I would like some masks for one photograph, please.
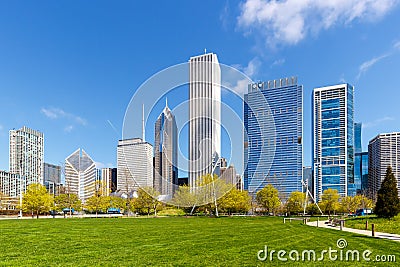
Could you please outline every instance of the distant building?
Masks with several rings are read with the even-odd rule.
[[[10,130],[9,149],[10,158],[9,163],[10,173],[20,175],[22,178],[22,192],[25,192],[27,186],[33,183],[38,183],[43,184],[44,150],[44,137],[43,133],[28,128],[24,126],[24,127],[18,130]],[[19,182],[15,191],[19,192]]]
[[[314,191],[316,201],[319,201],[323,192],[327,189],[336,189],[341,197],[348,196],[348,185],[354,183],[354,133],[353,86],[346,84],[338,84],[338,85],[323,87],[314,89],[313,94],[313,151]]]
[[[312,195],[314,195],[313,190],[313,185],[314,183],[313,178],[313,174],[312,167],[310,166],[304,166],[303,169],[303,181],[306,186],[307,184],[307,188]],[[304,189],[305,189],[304,185],[303,184]],[[303,190],[304,193],[305,190]],[[306,191],[305,193],[307,193]]]
[[[83,203],[87,201],[86,200],[94,195],[95,191],[96,172],[95,163],[83,149],[79,149],[66,158],[65,163],[65,189],[67,193],[72,193],[77,195],[81,199]]]
[[[208,174],[215,174],[219,175],[217,166],[219,157],[221,156],[221,72],[218,60],[217,55],[212,53],[190,57],[189,63],[190,67],[189,72],[189,183],[191,187],[195,187],[197,179],[203,175]]]
[[[242,189],[241,180],[241,176],[237,174],[236,170],[233,164],[228,167],[221,167],[220,170],[220,179],[224,180],[227,184],[230,184],[236,186],[234,187],[240,190]],[[226,166],[226,164],[223,165]]]
[[[106,196],[110,196],[110,194],[116,192],[117,188],[117,168],[104,168],[100,169],[97,169],[96,182],[96,187],[95,191],[100,195]]]
[[[117,153],[117,189],[119,192],[130,193],[139,189],[137,188],[146,186],[153,187],[153,148],[151,144],[142,140],[141,138],[134,138],[130,139],[121,140],[118,142]]]
[[[166,101],[166,105],[155,124],[155,134],[154,157],[154,189],[162,195],[167,195],[172,197],[177,186],[178,182],[178,151],[177,138],[178,132],[175,118],[168,106]]]
[[[20,177],[18,174],[13,174],[9,172],[4,171],[0,171],[0,193],[8,197],[12,197],[13,198],[19,197],[20,193],[19,189]]]
[[[387,168],[391,165],[394,176],[397,180],[397,184],[399,192],[399,198],[400,196],[400,132],[395,132],[393,133],[380,134],[374,138],[369,142],[368,151],[369,155],[368,162],[368,188],[370,197],[376,200],[377,194],[385,177]]]
[[[354,175],[355,187],[355,193],[358,194],[367,195],[368,193],[368,152],[362,152],[360,153],[355,153]]]
[[[362,137],[361,139],[362,133],[362,123],[354,123],[354,152],[357,153],[361,153],[362,151]]]
[[[44,163],[44,184],[49,193],[53,195],[57,195],[61,192],[59,192],[59,188],[61,184],[61,166],[51,164],[47,163]]]
[[[178,185],[181,186],[189,186],[189,178],[187,177],[183,177],[185,178],[178,178]]]
[[[303,87],[297,84],[297,77],[291,77],[265,82],[253,83],[248,85],[248,92],[244,97],[245,101],[244,106],[244,124],[247,135],[244,136],[244,189],[254,196],[260,190],[269,184],[273,185],[280,193],[282,197],[287,198],[294,191],[301,191],[302,187],[301,183],[302,177],[302,160],[303,110]]]

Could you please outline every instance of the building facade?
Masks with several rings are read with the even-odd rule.
[[[75,194],[80,198],[83,203],[85,203],[87,199],[91,197],[95,194],[96,174],[96,170],[95,163],[86,152],[82,149],[78,149],[65,159],[65,189],[67,193],[71,193]]]
[[[25,126],[18,130],[11,130],[9,137],[9,154],[10,158],[9,163],[10,173],[17,174],[22,177],[22,191],[25,192],[28,185],[35,183],[43,184],[44,182],[43,178],[44,166],[44,136],[41,132],[27,128]],[[19,183],[17,183],[17,190],[19,193]]]
[[[189,183],[191,187],[195,187],[197,179],[203,175],[208,174],[215,174],[219,175],[217,167],[221,153],[221,72],[217,56],[218,55],[211,53],[206,54],[190,58],[189,83]]]
[[[303,87],[297,84],[297,77],[292,77],[272,81],[255,83],[248,86],[248,92],[244,97],[245,101],[244,106],[244,122],[246,133],[244,137],[244,189],[249,191],[250,195],[254,195],[268,184],[272,184],[280,193],[283,198],[287,198],[292,191],[302,191],[302,165],[303,103],[302,99]]]
[[[144,141],[140,138],[133,138],[131,139],[119,140],[117,150],[117,191],[127,193],[131,193],[138,190],[138,187],[154,187],[153,178],[153,146],[149,143]]]
[[[101,169],[96,169],[96,190],[95,190],[99,195],[106,196],[110,196],[110,194],[116,192],[117,188],[117,168],[103,168]]]
[[[53,195],[59,195],[59,190],[61,183],[61,166],[56,165],[47,163],[44,163],[44,184],[49,193]]]
[[[370,141],[368,147],[369,158],[368,161],[368,187],[369,195],[372,199],[376,200],[377,194],[380,188],[381,184],[385,177],[387,168],[391,165],[394,176],[397,180],[397,184],[399,192],[399,198],[400,196],[400,132],[380,134]]]
[[[4,171],[0,171],[0,192],[4,195],[2,196],[14,198],[19,197],[21,192],[19,191],[20,187],[19,184],[24,181],[20,181],[20,176],[17,174],[13,174],[9,172]]]
[[[354,123],[354,152],[357,153],[361,153],[362,151],[362,123]]]
[[[172,197],[178,184],[178,151],[177,138],[178,132],[175,118],[168,106],[166,101],[166,105],[155,124],[155,129],[154,162],[154,189],[158,191],[162,195],[167,195]]]
[[[354,124],[353,95],[354,87],[348,84],[339,84],[339,85],[317,88],[313,90],[313,159],[314,181],[314,189],[315,199],[319,201],[323,192],[327,189],[336,189],[339,193],[341,197],[348,196],[348,185],[354,183]]]

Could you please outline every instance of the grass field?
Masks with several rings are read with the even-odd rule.
[[[375,230],[378,232],[383,232],[387,233],[400,234],[400,215],[390,220],[388,219],[378,218],[374,216],[364,217],[360,217],[348,219],[346,221],[346,227],[347,227],[365,230],[366,222],[368,219],[368,229],[372,231],[372,224],[375,224]]]
[[[0,220],[0,266],[123,266],[239,266],[283,265],[276,257],[272,263],[268,260],[264,262],[257,260],[257,252],[267,245],[270,250],[300,251],[314,249],[318,254],[325,249],[337,249],[336,243],[339,238],[345,238],[348,243],[347,249],[370,250],[376,255],[396,255],[396,260],[400,261],[399,244],[393,241],[379,240],[365,236],[302,225],[299,221],[283,224],[281,218],[256,217],[211,218],[199,217],[177,217],[171,218],[59,219],[21,220]],[[375,266],[378,263],[356,262],[331,262],[326,255],[324,263],[313,262],[287,263],[293,266]],[[381,266],[393,266],[394,263],[386,263]]]

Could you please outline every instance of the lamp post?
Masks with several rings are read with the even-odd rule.
[[[19,216],[21,219],[23,215],[22,214],[22,171],[21,173],[22,167],[22,159],[20,159],[19,172],[20,180],[19,178],[20,182],[20,207]]]

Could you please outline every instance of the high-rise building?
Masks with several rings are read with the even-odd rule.
[[[177,163],[178,153],[177,138],[178,132],[175,118],[168,106],[166,101],[166,105],[155,124],[155,134],[154,157],[154,189],[158,191],[162,195],[172,196],[178,184],[178,172]]]
[[[380,134],[374,138],[369,142],[368,149],[369,156],[368,163],[368,189],[370,197],[376,200],[377,194],[385,177],[387,168],[390,166],[392,167],[392,171],[394,175],[397,180],[397,185],[399,192],[399,198],[400,196],[400,132],[395,132],[393,133]]]
[[[368,152],[362,152],[360,153],[355,153],[354,164],[354,186],[355,190],[353,190],[351,195],[360,194],[364,195],[368,194]]]
[[[117,168],[103,168],[101,169],[96,169],[96,187],[95,191],[100,195],[105,196],[110,196],[110,194],[115,192],[117,189]]]
[[[361,153],[362,151],[362,141],[361,137],[362,129],[362,123],[354,123],[354,152],[357,153]]]
[[[56,195],[60,192],[57,192],[59,187],[61,183],[61,166],[51,164],[47,163],[44,163],[44,184],[49,193],[53,195]]]
[[[341,197],[348,196],[348,184],[354,183],[354,122],[353,99],[353,86],[346,84],[337,85],[313,89],[313,158],[314,180],[314,192],[316,200],[319,201],[323,192],[327,189],[336,189],[339,193]]]
[[[302,99],[303,87],[297,84],[297,77],[293,77],[265,82],[261,82],[248,85],[248,92],[244,97],[245,101],[244,106],[244,122],[246,133],[244,137],[244,189],[249,191],[250,195],[254,195],[268,184],[272,185],[280,191],[282,198],[287,198],[292,191],[302,191],[302,146],[303,124],[302,115],[303,105]]]
[[[192,187],[196,186],[196,179],[205,174],[219,174],[217,167],[219,159],[221,155],[221,95],[221,72],[218,60],[217,55],[212,53],[208,53],[200,56],[191,57],[189,61],[190,65],[189,104],[189,183]]]
[[[83,203],[89,198],[93,196],[95,192],[96,170],[95,163],[86,152],[82,149],[78,149],[65,159],[65,189],[67,193],[72,193],[77,195],[81,199]]]
[[[19,189],[20,177],[18,174],[13,174],[9,172],[4,171],[0,171],[0,193],[7,197],[10,197],[14,198],[19,197],[20,193]]]
[[[28,128],[24,126],[24,127],[18,130],[10,130],[9,148],[10,150],[10,162],[9,160],[10,173],[17,174],[22,177],[22,192],[25,192],[27,186],[33,183],[38,183],[43,184],[44,153],[44,137],[43,133]],[[17,192],[19,192],[19,187],[20,183],[17,183]]]
[[[153,148],[151,144],[140,138],[133,138],[131,139],[119,140],[117,150],[117,188],[118,192],[131,193],[141,187],[153,187]]]

